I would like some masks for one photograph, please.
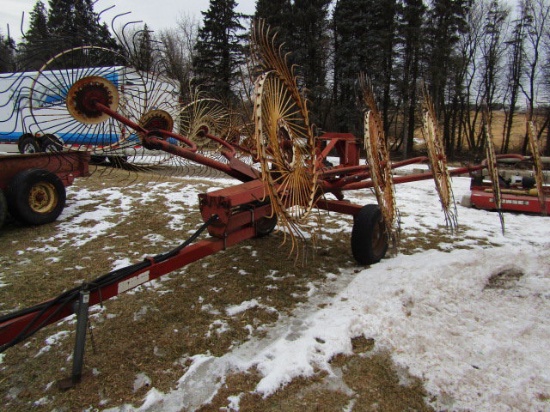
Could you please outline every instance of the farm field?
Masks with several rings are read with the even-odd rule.
[[[356,265],[349,247],[352,218],[320,211],[311,218],[309,234],[296,257],[280,232],[242,243],[91,308],[83,383],[67,391],[58,390],[56,382],[70,376],[76,319],[70,318],[46,328],[27,341],[0,354],[0,394],[5,410],[209,411],[364,411],[368,410],[513,411],[550,410],[550,352],[550,221],[548,217],[505,214],[506,232],[502,234],[498,214],[460,207],[460,198],[469,192],[469,177],[452,178],[459,225],[457,233],[448,232],[432,180],[398,185],[396,196],[401,218],[401,243],[398,251],[370,268]],[[197,194],[232,185],[236,181],[198,170],[177,170],[173,173],[145,173],[98,167],[90,178],[79,179],[68,189],[67,206],[56,223],[39,227],[23,227],[10,221],[0,234],[0,313],[29,306],[111,271],[177,247],[201,226]],[[350,200],[361,204],[376,203],[373,193],[362,191],[347,194]]]

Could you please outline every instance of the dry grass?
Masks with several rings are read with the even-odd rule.
[[[524,113],[515,113],[510,138],[510,144],[508,153],[521,153],[522,145],[526,134],[525,115]],[[504,135],[503,134],[503,128],[505,117],[505,113],[502,111],[495,111],[491,113],[493,117],[492,120],[491,129],[495,151],[500,154],[500,151]],[[481,115],[478,116],[476,129],[480,134],[481,122]],[[419,128],[416,136],[420,142],[423,142],[422,132]],[[540,117],[534,119],[540,126],[544,122],[544,118]],[[423,143],[418,145],[417,149],[420,150],[424,147]],[[468,148],[466,146],[462,148],[464,152],[468,152]],[[544,140],[540,143],[544,143]]]

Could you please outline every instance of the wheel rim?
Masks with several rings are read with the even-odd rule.
[[[27,143],[23,148],[24,153],[37,153],[36,147],[31,143]]]
[[[139,125],[145,129],[150,131],[157,130],[162,130],[172,132],[173,128],[174,122],[170,114],[166,111],[156,109],[158,110],[152,110],[144,115],[139,121]],[[143,139],[143,133],[138,133],[140,139]]]
[[[119,98],[117,89],[112,83],[103,77],[95,76],[90,76],[78,80],[70,89],[67,96],[66,105],[69,112],[75,119],[84,124],[95,124],[102,123],[110,118],[109,114],[104,113],[95,106],[97,102],[116,112],[118,106]]]
[[[50,183],[46,182],[42,182],[32,186],[29,195],[29,206],[34,212],[44,214],[49,213],[54,210],[58,203],[59,199],[57,192],[54,185]]]

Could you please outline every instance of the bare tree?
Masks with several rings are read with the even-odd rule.
[[[457,45],[457,50],[458,56],[454,79],[455,89],[455,98],[457,102],[455,106],[459,108],[456,112],[458,120],[452,129],[456,132],[455,146],[454,150],[459,153],[463,148],[465,139],[468,150],[473,150],[477,148],[476,130],[479,114],[480,91],[476,82],[479,77],[480,68],[479,65],[479,57],[480,43],[483,37],[484,9],[480,3],[476,3],[468,12],[467,17],[468,30],[463,33]]]
[[[514,26],[511,31],[511,35],[507,43],[507,69],[506,90],[504,100],[504,109],[505,117],[503,127],[503,137],[501,147],[501,153],[507,153],[509,149],[512,126],[513,126],[513,118],[517,109],[517,105],[520,89],[522,73],[524,70],[524,52],[527,22],[524,8],[520,8],[520,15],[518,19],[513,22]]]
[[[542,72],[543,52],[543,42],[550,29],[550,0],[523,0],[521,6],[525,11],[525,15],[528,23],[526,40],[525,55],[525,84],[521,86],[522,91],[526,98],[528,114],[530,118],[534,118],[535,110],[540,92],[539,87],[541,83],[539,81]],[[528,137],[526,132],[522,147],[522,153],[526,153],[528,145]]]
[[[183,102],[191,100],[190,91],[190,85],[193,74],[192,64],[195,52],[195,45],[197,40],[199,24],[197,20],[189,15],[183,15],[178,20],[178,25],[176,29],[169,29],[161,32],[160,37],[163,46],[164,60],[166,67],[165,69],[168,76],[174,79],[178,82],[181,101]]]

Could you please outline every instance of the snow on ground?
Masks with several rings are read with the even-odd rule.
[[[344,271],[337,276],[346,282],[332,298],[323,293],[323,310],[316,303],[316,289],[311,290],[310,301],[297,309],[291,318],[282,317],[265,338],[251,340],[221,357],[199,355],[173,391],[162,394],[153,387],[140,407],[125,405],[108,411],[179,411],[183,406],[192,410],[213,397],[221,381],[216,379],[229,373],[255,367],[264,376],[255,390],[267,396],[296,377],[313,375],[315,367],[333,373],[329,361],[336,353],[352,354],[351,338],[361,336],[375,339],[378,350],[390,350],[396,365],[424,380],[427,391],[435,397],[434,407],[439,410],[480,411],[550,410],[550,268],[550,217],[506,214],[506,234],[502,234],[498,214],[464,207],[457,205],[460,229],[452,241],[437,250],[420,250],[411,255],[398,254],[360,272]],[[422,238],[445,223],[433,181],[421,181],[397,186],[397,204],[401,214],[403,239]],[[453,178],[454,193],[458,203],[469,191],[469,178]],[[226,311],[243,311],[258,304],[248,300],[237,307],[228,307]],[[365,204],[365,193],[354,192],[347,195],[354,201]],[[227,400],[232,410],[238,410],[238,398]],[[330,214],[326,219],[335,219],[341,225],[351,225]],[[500,288],[490,286],[500,274]]]

